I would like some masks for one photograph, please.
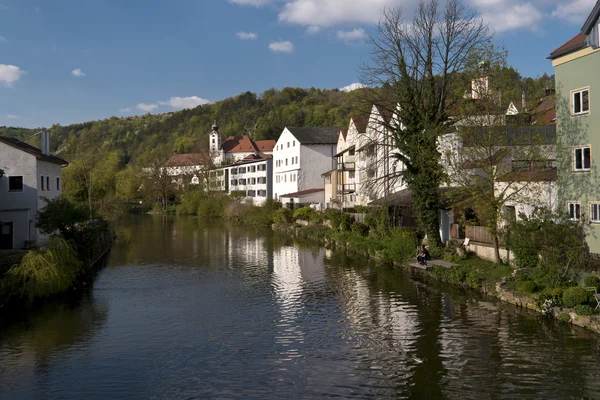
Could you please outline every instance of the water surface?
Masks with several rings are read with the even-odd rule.
[[[541,398],[551,400],[600,396],[600,345],[597,336],[474,294],[424,282],[405,271],[378,267],[318,248],[297,245],[270,234],[189,219],[157,217],[140,217],[118,228],[122,241],[114,247],[107,267],[99,274],[93,287],[76,301],[51,303],[0,330],[0,399],[235,399],[347,398],[484,399]]]

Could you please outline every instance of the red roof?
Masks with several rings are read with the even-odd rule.
[[[212,160],[208,155],[201,153],[188,153],[186,154],[178,154],[170,158],[165,165],[168,167],[189,166],[208,165],[212,164]]]
[[[340,128],[340,134],[343,138],[344,142],[346,140],[347,134],[347,129],[345,128]]]
[[[584,33],[579,33],[574,37],[558,48],[551,53],[549,57],[551,59],[553,59],[569,53],[584,47],[586,36]]]
[[[556,99],[554,94],[545,96],[541,99],[536,108],[534,112],[534,119],[533,124],[536,125],[549,126],[556,125]]]
[[[273,151],[273,150],[276,145],[276,141],[274,140],[258,140],[260,141],[255,141],[256,146],[258,147],[260,151]]]
[[[251,152],[259,152],[272,151],[276,144],[276,140],[266,140],[254,141],[245,135],[243,136],[231,136],[226,139],[221,146],[222,150],[226,153]]]
[[[352,116],[351,119],[353,122],[356,128],[359,133],[365,133],[369,120],[369,116],[364,117],[358,117]]]

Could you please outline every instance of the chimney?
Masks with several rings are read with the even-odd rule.
[[[42,131],[41,136],[41,153],[45,155],[50,155],[50,135],[48,131]]]
[[[525,91],[522,91],[522,108],[521,112],[525,112],[527,111],[526,108],[526,100]]]

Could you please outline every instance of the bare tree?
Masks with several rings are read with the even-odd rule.
[[[383,112],[395,116],[384,120],[383,125],[391,147],[390,156],[402,163],[403,178],[412,193],[414,208],[419,224],[435,247],[440,244],[439,225],[440,198],[437,190],[444,176],[440,163],[440,154],[437,148],[437,138],[449,129],[453,122],[447,114],[453,100],[452,94],[460,74],[466,67],[467,56],[472,50],[490,40],[490,32],[482,20],[470,9],[457,0],[449,0],[443,7],[438,0],[428,0],[420,3],[412,19],[408,19],[405,10],[399,7],[384,10],[375,35],[369,40],[372,47],[372,62],[363,67],[362,81],[369,87],[366,98]]]

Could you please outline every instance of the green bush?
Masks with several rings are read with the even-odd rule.
[[[597,288],[600,282],[599,283],[598,277],[594,275],[589,275],[591,276],[586,276],[584,279],[584,286],[587,287],[593,287]]]
[[[384,261],[402,263],[414,258],[416,256],[417,240],[417,236],[413,230],[406,228],[399,228],[391,231],[387,237],[380,239],[371,239],[382,246],[382,256]]]
[[[288,208],[283,207],[275,211],[273,218],[275,223],[290,223],[293,221],[293,217],[294,211]]]
[[[562,298],[563,304],[567,307],[574,307],[574,306],[586,303],[589,299],[589,294],[584,288],[580,287],[572,287],[565,290]]]
[[[351,228],[352,232],[358,233],[359,235],[364,236],[368,236],[369,232],[369,227],[365,224],[359,221],[355,221],[352,225]]]
[[[197,215],[201,204],[203,200],[206,196],[203,191],[198,189],[199,190],[191,190],[183,195],[183,199],[181,203],[177,208],[177,214],[182,215]]]
[[[344,213],[343,215],[342,213],[341,221],[339,226],[339,230],[343,232],[347,232],[351,231],[352,224],[354,223],[354,219],[351,215]]]
[[[591,306],[584,304],[579,304],[574,307],[575,311],[578,315],[585,316],[589,316],[593,315],[594,311],[594,310]]]
[[[311,208],[307,206],[307,207],[298,208],[293,211],[293,218],[296,219],[300,219],[308,221],[310,220],[312,215],[315,211]]]
[[[519,281],[517,284],[517,290],[522,293],[529,294],[534,293],[538,288],[537,284],[534,281],[530,280],[526,280],[524,281]]]
[[[476,289],[480,287],[484,281],[484,278],[482,272],[477,269],[476,269],[466,274],[465,282],[472,288]]]
[[[558,318],[560,321],[569,323],[571,320],[571,315],[570,317],[569,313],[564,312],[559,314]]]
[[[341,223],[342,217],[342,212],[339,210],[334,208],[330,208],[325,211],[325,215],[324,218],[330,221],[331,225],[332,230],[338,231]]]

